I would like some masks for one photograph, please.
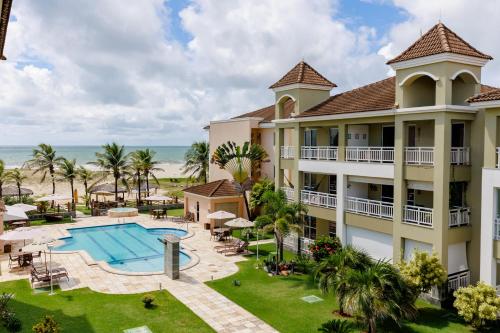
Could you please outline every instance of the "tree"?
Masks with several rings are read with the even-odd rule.
[[[32,154],[33,158],[27,162],[27,166],[31,169],[35,169],[34,170],[33,174],[41,173],[42,175],[41,182],[43,183],[46,179],[47,175],[49,175],[51,179],[52,185],[52,194],[55,194],[56,188],[56,182],[55,177],[57,164],[63,160],[63,157],[56,156],[56,152],[52,146],[47,144],[41,143],[34,149]]]
[[[348,288],[345,290],[344,301],[345,308],[349,314],[359,315],[368,327],[368,333],[376,333],[377,321],[388,319],[392,319],[395,323],[399,325],[402,319],[412,319],[416,317],[417,311],[415,305],[416,295],[411,288],[393,265],[385,261],[377,261],[362,270],[348,269],[343,279]]]
[[[261,207],[263,204],[262,200],[263,194],[269,191],[274,191],[275,189],[275,185],[273,181],[268,179],[263,179],[253,185],[250,195],[250,206],[252,210],[255,210]]]
[[[0,160],[0,199],[2,199],[3,195],[3,185],[11,179],[11,175],[9,171],[5,169],[5,165],[3,160]]]
[[[446,271],[439,261],[438,255],[434,254],[430,255],[429,253],[416,250],[414,252],[412,260],[408,263],[404,261],[400,262],[399,268],[404,277],[422,293],[429,292],[433,286],[439,286],[446,282],[447,278],[447,274]]]
[[[137,184],[138,194],[137,206],[139,206],[141,202],[141,176],[144,169],[143,166],[143,162],[140,151],[138,150],[139,151],[135,151],[130,154],[130,165],[129,165],[133,180],[133,183]]]
[[[335,320],[330,320],[322,324],[320,328],[318,328],[319,333],[320,332],[327,333],[349,333],[354,331],[354,324],[346,320],[334,319]]]
[[[129,155],[125,153],[124,145],[119,145],[114,142],[110,144],[106,144],[102,146],[103,152],[96,152],[97,161],[91,163],[98,166],[103,170],[106,171],[112,175],[114,179],[114,184],[115,200],[118,201],[118,181],[126,175],[128,171],[128,163]]]
[[[65,158],[61,160],[63,161],[58,162],[58,170],[56,174],[59,176],[59,181],[67,181],[70,185],[72,201],[72,207],[75,203],[74,192],[74,182],[77,177],[77,172],[76,161],[75,159],[71,160]]]
[[[18,194],[19,202],[23,201],[22,200],[22,196],[21,187],[25,179],[26,181],[27,177],[27,176],[23,174],[21,170],[18,168],[16,168],[10,171],[10,179],[15,183],[18,190]]]
[[[488,285],[483,282],[478,282],[476,286],[472,285],[461,288],[454,292],[455,300],[453,304],[457,310],[459,315],[464,318],[465,321],[471,324],[474,328],[478,329],[497,319],[497,313],[500,312],[500,297],[496,296],[496,291],[494,287]]]
[[[89,205],[89,192],[96,183],[101,180],[105,178],[105,176],[101,176],[96,172],[90,170],[82,166],[80,166],[77,170],[77,175],[78,179],[82,182],[84,186],[85,196],[85,204],[87,208]]]
[[[147,195],[149,195],[149,177],[151,176],[155,182],[155,183],[159,185],[158,179],[156,177],[154,173],[157,171],[163,171],[163,169],[157,167],[161,162],[154,160],[156,152],[148,148],[143,150],[138,150],[139,157],[142,162],[143,175],[144,175],[146,182],[146,187]]]
[[[302,232],[302,215],[307,213],[306,207],[301,203],[292,203],[287,200],[285,193],[281,190],[277,191],[278,192],[270,191],[266,192],[262,197],[264,214],[256,218],[256,228],[262,228],[268,232],[273,232],[275,237],[278,250],[277,263],[279,263],[283,258],[284,247],[283,246],[284,238],[292,232],[299,234]]]
[[[200,141],[192,144],[190,148],[185,154],[185,163],[183,167],[183,174],[189,174],[189,176],[194,178],[207,184],[208,177],[209,161],[209,146],[208,142],[204,141]]]
[[[257,174],[257,167],[268,155],[262,146],[258,144],[250,144],[249,142],[245,142],[241,147],[237,146],[235,142],[228,141],[228,142],[219,146],[212,155],[211,161],[216,164],[222,169],[228,171],[239,186],[240,193],[243,195],[246,211],[249,218],[251,217],[248,201],[245,194],[250,180],[249,176]]]

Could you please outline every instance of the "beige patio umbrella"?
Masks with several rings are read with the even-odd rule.
[[[207,215],[207,218],[210,219],[219,220],[232,219],[236,218],[236,215],[232,213],[224,211],[217,211]]]
[[[37,210],[37,206],[22,203],[18,203],[13,205],[12,206],[20,209],[24,211],[24,212],[35,211]]]
[[[15,221],[19,221],[28,220],[28,217],[23,209],[13,206],[5,206],[6,211],[3,214],[3,220],[4,222]]]
[[[36,202],[51,201],[68,201],[72,200],[72,197],[70,196],[58,194],[49,194],[51,195],[44,196],[35,200]]]

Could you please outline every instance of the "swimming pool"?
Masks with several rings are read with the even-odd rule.
[[[119,224],[103,226],[75,228],[67,229],[71,236],[63,238],[64,244],[53,249],[59,251],[68,251],[85,250],[95,261],[105,261],[113,268],[124,271],[137,272],[162,272],[164,268],[164,245],[157,240],[166,234],[174,234],[180,237],[187,235],[186,231],[180,229],[168,228],[157,228],[147,229],[136,223],[128,223],[124,224]],[[181,251],[180,256],[180,266],[186,265],[192,259],[188,255]]]

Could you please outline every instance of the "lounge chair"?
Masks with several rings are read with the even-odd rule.
[[[238,246],[243,241],[239,239],[235,240],[234,240],[227,242],[223,245],[214,246],[214,249],[218,252],[219,252],[233,248]]]
[[[50,282],[51,276],[50,272],[47,269],[43,272],[38,271],[34,266],[32,266],[31,273],[31,284],[33,285],[34,282]],[[56,280],[57,281],[62,278],[66,278],[69,282],[69,277],[68,273],[65,268],[55,268],[51,270],[52,272],[52,281]]]
[[[248,247],[249,243],[245,241],[242,241],[236,246],[226,249],[228,250],[223,250],[219,252],[222,253],[226,255],[226,256],[231,255],[242,254],[240,253],[246,252]]]
[[[9,268],[20,267],[19,260],[19,256],[14,256],[14,258],[10,252],[9,254]]]

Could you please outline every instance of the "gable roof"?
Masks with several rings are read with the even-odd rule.
[[[336,84],[332,83],[318,72],[312,67],[303,60],[296,65],[278,81],[269,87],[271,89],[298,83],[329,87],[331,88],[336,87]]]
[[[500,89],[496,88],[492,89],[490,89],[487,91],[472,97],[467,100],[469,103],[482,102],[486,102],[491,101],[500,100]]]
[[[193,186],[183,189],[184,192],[191,193],[199,195],[206,197],[217,197],[236,196],[240,195],[240,194],[233,182],[226,179],[214,181],[206,184],[197,185]]]
[[[6,60],[6,58],[3,53],[4,49],[7,31],[12,3],[12,0],[4,0],[1,2],[0,9],[0,60]]]
[[[231,119],[247,118],[250,117],[256,117],[263,118],[262,122],[270,122],[275,119],[275,104],[269,106],[237,116]],[[284,103],[284,118],[289,118],[294,109],[294,102],[290,99]]]
[[[440,22],[423,35],[407,49],[395,58],[386,63],[389,64],[423,57],[443,53],[450,53],[481,58],[490,60],[494,58],[477,50],[442,23]]]

